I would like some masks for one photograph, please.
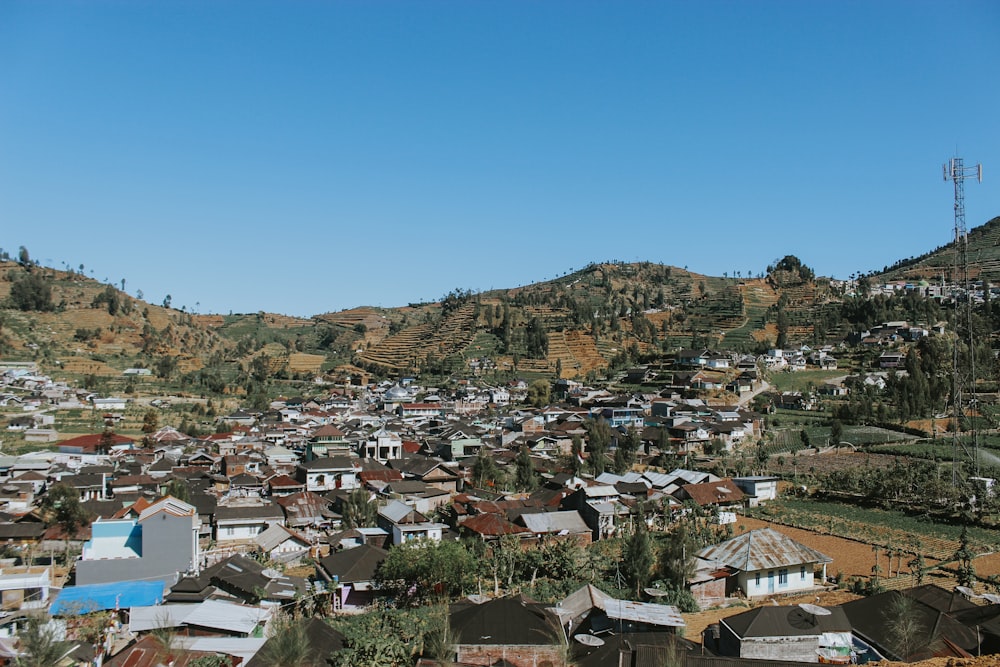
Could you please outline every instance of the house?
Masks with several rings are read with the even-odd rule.
[[[548,608],[519,596],[495,599],[481,604],[463,603],[452,605],[449,614],[450,629],[454,635],[455,662],[464,665],[531,667],[545,664],[562,665],[566,662],[562,641],[564,634],[558,616]]]
[[[107,398],[92,398],[91,402],[95,411],[100,411],[126,410],[128,399],[120,397],[111,397]]]
[[[427,457],[414,456],[390,461],[389,465],[395,470],[399,470],[405,478],[416,479],[438,489],[452,493],[456,493],[462,478],[455,468],[439,460]]]
[[[718,625],[718,638],[714,627],[705,631],[704,646],[718,655],[739,658],[778,661],[791,661],[813,663],[818,661],[834,662],[849,661],[853,648],[851,624],[841,607],[792,606],[775,606],[765,605],[722,619]]]
[[[46,566],[11,566],[3,566],[0,570],[0,597],[3,611],[42,609],[48,606],[51,581],[51,568]]]
[[[322,426],[313,432],[310,441],[310,449],[317,456],[348,456],[351,452],[350,445],[346,438],[346,434],[334,425],[328,424]]]
[[[260,502],[258,503],[245,503],[230,505],[221,505],[216,508],[214,521],[215,527],[215,539],[217,543],[245,543],[250,541],[273,524],[284,525],[285,517],[281,507],[275,504]]]
[[[577,510],[564,511],[525,513],[520,515],[518,519],[535,538],[539,540],[547,538],[575,540],[581,546],[588,546],[592,540],[592,531],[582,518]]]
[[[718,523],[722,525],[736,522],[736,511],[744,505],[745,495],[732,479],[723,479],[717,481],[694,484],[685,484],[672,494],[674,498],[682,503],[687,500],[691,500],[700,507],[714,507],[719,509]]]
[[[299,492],[275,498],[275,502],[281,507],[285,515],[285,525],[294,528],[317,527],[326,526],[339,520],[339,516],[330,509],[329,502],[317,494],[308,492]]]
[[[748,597],[752,597],[799,592],[812,590],[816,584],[815,571],[817,564],[822,566],[821,582],[826,581],[826,566],[833,561],[830,557],[797,542],[777,531],[769,528],[750,531],[715,545],[707,547],[697,553],[697,558],[713,563],[716,567],[723,566],[731,568],[735,573],[727,584],[727,594],[740,590]]]
[[[900,591],[890,591],[855,600],[841,605],[851,624],[855,637],[863,640],[869,647],[870,660],[884,659],[910,662],[935,657],[967,657],[983,654],[1000,652],[1000,624],[998,620],[999,604],[977,605],[967,599],[959,592],[945,589],[932,583]],[[903,647],[886,629],[892,614],[906,613],[910,625],[915,628],[919,638]]]
[[[778,484],[781,478],[770,476],[743,476],[733,478],[732,481],[746,496],[750,507],[754,507],[765,501],[775,500],[778,495]]]
[[[242,604],[221,600],[208,600],[195,604],[169,604],[149,606],[134,606],[129,609],[129,631],[137,635],[149,633],[162,628],[174,629],[178,635],[190,636],[258,637],[263,635],[264,627],[274,612],[268,608]]]
[[[403,453],[403,443],[400,437],[394,433],[385,431],[381,431],[375,434],[374,439],[369,439],[362,444],[360,454],[364,458],[373,459],[383,464],[387,463],[390,459],[398,459],[402,457]]]
[[[304,483],[307,491],[322,493],[336,489],[349,489],[358,488],[359,484],[357,475],[361,468],[360,463],[355,459],[343,456],[323,457],[300,463],[295,471],[297,480]]]
[[[92,538],[84,544],[80,559],[76,565],[76,580],[78,585],[97,584],[136,580],[172,579],[180,572],[195,571],[199,568],[200,554],[198,539],[200,519],[194,506],[169,496],[157,501],[144,508],[137,517],[121,519],[98,519],[92,523]]]
[[[397,545],[411,540],[424,539],[440,541],[443,534],[447,529],[447,525],[430,521],[422,514],[410,506],[398,500],[391,500],[378,510],[377,525],[391,533],[392,539],[392,544]]]
[[[905,364],[906,355],[904,353],[888,351],[881,354],[878,360],[879,366],[881,368],[899,368],[904,366]]]
[[[581,587],[561,601],[552,609],[560,619],[563,625],[571,628],[576,633],[588,633],[596,635],[657,631],[676,632],[678,628],[683,628],[685,623],[678,608],[674,606],[639,602],[616,599],[590,584]]]
[[[132,449],[135,441],[131,438],[114,433],[97,433],[84,435],[62,441],[58,445],[58,452],[68,454],[108,454],[115,451]]]
[[[283,526],[275,524],[270,526],[264,531],[253,538],[254,545],[269,559],[276,562],[285,563],[297,560],[310,552],[311,544],[307,538]]]
[[[199,581],[206,587],[210,585],[248,604],[257,604],[261,602],[288,603],[306,592],[306,581],[302,578],[285,575],[277,571],[266,567],[257,561],[241,554],[235,554],[203,570],[198,576]]]
[[[593,484],[579,489],[564,498],[561,504],[561,509],[570,509],[578,511],[586,524],[591,528],[593,541],[604,539],[617,535],[620,519],[628,516],[630,509],[620,502],[620,494],[614,486],[602,484]]]
[[[360,610],[370,605],[375,599],[374,579],[378,567],[389,554],[386,550],[367,544],[363,544],[354,548],[332,553],[317,562],[316,571],[318,576],[326,582],[328,588],[335,591],[336,608],[346,610]]]

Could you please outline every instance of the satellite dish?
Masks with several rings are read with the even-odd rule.
[[[716,489],[718,492],[727,494],[731,493],[731,489],[721,486],[717,486]]]
[[[797,606],[807,613],[814,616],[828,616],[832,614],[830,610],[821,606],[809,603],[802,603]]]
[[[652,597],[662,597],[668,595],[668,591],[662,589],[654,588],[649,588],[644,588],[644,592],[648,595]]]
[[[598,637],[588,634],[581,634],[583,633],[574,635],[575,640],[584,645],[592,647],[598,647],[604,645],[604,640]]]
[[[981,597],[991,604],[1000,604],[1000,595],[987,593],[982,595]]]
[[[965,586],[956,586],[954,590],[964,596],[969,597],[976,597],[974,590],[969,587]]]

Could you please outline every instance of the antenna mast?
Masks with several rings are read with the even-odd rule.
[[[975,363],[975,343],[973,329],[973,286],[969,276],[968,243],[964,197],[964,179],[973,177],[982,182],[982,164],[966,168],[961,157],[955,157],[943,166],[943,176],[945,181],[951,180],[954,184],[954,237],[955,251],[950,293],[955,309],[954,327],[955,331],[953,350],[953,380],[952,403],[954,424],[953,439],[953,485],[957,480],[957,456],[960,448],[972,460],[974,475],[979,476],[978,435],[975,418],[971,420],[972,442],[971,453],[960,437],[961,418],[964,414],[963,385],[967,382],[971,396],[969,400],[970,409],[977,410]],[[968,342],[968,378],[963,377],[960,367],[960,346],[964,327]],[[964,297],[965,309],[961,308],[961,301]]]

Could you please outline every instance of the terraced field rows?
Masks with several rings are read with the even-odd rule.
[[[572,355],[579,365],[579,371],[582,376],[594,370],[602,369],[607,365],[607,361],[600,353],[594,342],[593,337],[580,330],[575,330],[566,333],[565,338]]]
[[[445,356],[461,352],[469,346],[475,337],[474,304],[465,304],[447,317],[437,326],[426,323],[409,327],[394,335],[389,336],[360,355],[359,362],[376,365],[395,370],[409,368],[414,362],[419,363],[428,355]]]

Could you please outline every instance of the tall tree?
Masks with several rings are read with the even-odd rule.
[[[680,590],[686,588],[687,582],[694,572],[694,565],[695,543],[686,525],[680,522],[675,527],[669,539],[664,542],[660,551],[658,565],[661,578],[673,589]]]
[[[481,447],[472,466],[472,481],[475,486],[481,488],[491,487],[492,488],[503,488],[505,485],[505,475],[494,460],[491,452],[485,447]]]
[[[641,591],[649,582],[655,560],[648,531],[641,508],[637,507],[637,512],[633,519],[633,530],[623,547],[622,562],[625,576],[634,586],[635,593],[638,598]]]
[[[538,485],[538,477],[534,467],[528,447],[525,445],[520,448],[515,461],[515,484],[517,489],[529,493],[537,489]]]
[[[595,419],[588,419],[584,423],[587,434],[587,448],[589,453],[588,462],[591,472],[594,476],[598,476],[605,471],[607,464],[606,453],[612,437],[610,426],[602,416]]]
[[[58,484],[49,488],[40,503],[47,525],[58,525],[64,534],[64,553],[68,563],[68,541],[75,536],[77,531],[88,518],[86,512],[80,503],[79,495],[76,490],[66,485]]]

